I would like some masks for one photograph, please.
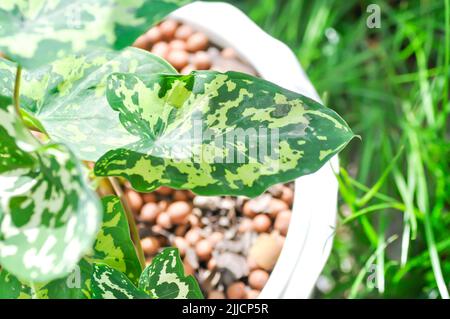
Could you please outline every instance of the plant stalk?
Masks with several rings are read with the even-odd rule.
[[[117,179],[118,178],[112,177],[108,177],[109,180],[116,194],[119,198],[125,211],[129,226],[130,230],[131,237],[135,247],[137,255],[143,270],[145,267],[145,258],[141,244],[139,234],[135,220],[132,212],[122,188],[120,184]]]
[[[22,118],[20,111],[20,87],[22,71],[22,67],[19,65],[18,64],[16,71],[15,81],[13,97],[14,99],[14,105],[16,112],[20,119],[21,118]]]

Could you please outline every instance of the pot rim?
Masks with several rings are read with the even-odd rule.
[[[336,155],[319,170],[312,174],[301,177],[295,180],[295,188],[294,201],[289,229],[280,255],[267,283],[258,298],[306,298],[310,297],[316,282],[330,254],[336,225],[338,184],[335,174],[340,164]],[[301,66],[293,52],[283,43],[272,37],[260,28],[240,10],[230,4],[222,2],[204,2],[198,1],[182,7],[171,14],[172,18],[188,24],[197,30],[203,32],[216,44],[223,47],[233,47],[241,58],[249,64],[265,79],[285,88],[302,94],[320,102],[320,98]]]

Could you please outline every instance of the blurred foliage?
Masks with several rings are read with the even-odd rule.
[[[355,140],[342,154],[340,181],[341,187],[340,214],[333,251],[318,285],[316,297],[327,298],[431,298],[448,297],[450,277],[450,136],[449,128],[450,28],[450,0],[375,1],[381,10],[381,28],[369,29],[366,23],[371,13],[366,8],[374,1],[302,0],[243,0],[232,2],[240,7],[266,31],[289,45],[297,55],[321,96],[346,119],[357,134],[361,135],[362,141]]]

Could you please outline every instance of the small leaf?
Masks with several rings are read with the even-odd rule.
[[[102,199],[104,210],[102,227],[97,236],[94,246],[94,253],[85,257],[91,263],[103,263],[125,274],[137,286],[142,270],[135,248],[131,239],[128,222],[120,200],[117,196],[109,196]]]
[[[112,108],[118,112],[123,126],[136,137],[136,141],[109,152],[99,159],[94,169],[97,176],[121,176],[129,180],[134,188],[140,191],[149,192],[162,185],[180,189],[190,189],[201,195],[244,195],[252,197],[260,194],[271,185],[292,180],[300,176],[315,172],[344,147],[354,136],[347,124],[335,112],[304,96],[287,90],[261,79],[235,72],[221,73],[209,71],[203,71],[185,75],[155,75],[144,79],[132,74],[114,74],[110,77],[107,90],[107,98]]]
[[[117,196],[109,196],[102,199],[104,213],[102,226],[98,234],[91,253],[85,256],[77,265],[70,274],[63,278],[58,279],[45,283],[35,285],[37,298],[46,299],[83,299],[92,297],[91,281],[94,263],[103,263],[125,274],[133,284],[137,285],[142,270],[132,242],[130,236],[128,223],[122,206]],[[10,275],[13,278],[12,282],[17,286],[20,282],[17,278]],[[3,294],[7,292],[15,287],[5,287]],[[0,293],[2,290],[2,282],[0,279]],[[26,284],[22,283],[22,287],[28,287]]]
[[[45,130],[50,137],[52,141],[66,144],[73,150],[78,157],[84,160],[95,161],[106,152],[137,140],[122,127],[117,113],[110,108],[105,96],[107,77],[113,72],[131,72],[143,76],[154,73],[177,73],[174,69],[165,61],[145,51],[134,48],[129,48],[120,52],[105,50],[94,50],[83,56],[70,56],[55,61],[51,64],[32,71],[23,70],[21,90],[21,106],[24,110],[35,118],[33,126]],[[3,95],[12,97],[13,88],[16,65],[6,60],[0,58],[0,91]]]
[[[183,264],[176,248],[166,248],[154,258],[151,264],[142,273],[139,283],[139,288],[144,290],[152,297],[160,299],[204,299],[197,282],[193,276],[185,276],[184,271]]]
[[[179,0],[142,0],[138,1],[110,0],[56,0],[52,1],[42,0],[7,0],[0,2],[0,50],[12,59],[27,68],[34,68],[73,53],[77,53],[100,47],[120,50],[132,44],[136,38],[161,19],[187,1]]]
[[[86,183],[85,177],[80,165],[71,151],[64,146],[55,144],[41,145],[30,134],[16,115],[10,99],[0,97],[0,128],[3,132],[0,136],[0,158],[5,159],[6,165],[0,168],[0,264],[10,273],[25,281],[45,281],[61,277],[69,273],[92,244],[98,229],[101,213],[99,202],[95,194]],[[13,154],[28,154],[27,165],[22,165],[9,156]]]
[[[150,296],[143,291],[135,287],[131,281],[122,273],[106,265],[94,264],[94,269],[91,281],[92,287],[92,295],[93,299],[150,299]]]
[[[31,299],[31,288],[21,283],[16,277],[12,275],[4,269],[0,269],[0,299]]]

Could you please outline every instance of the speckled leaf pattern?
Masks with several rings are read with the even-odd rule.
[[[95,172],[98,176],[122,176],[129,180],[134,188],[140,191],[151,191],[162,185],[183,189],[190,189],[201,195],[236,195],[257,196],[271,185],[292,180],[300,176],[315,172],[346,145],[354,136],[347,124],[338,114],[314,101],[299,94],[289,91],[264,80],[240,73],[230,72],[224,74],[210,71],[203,71],[185,75],[155,75],[144,79],[132,74],[112,74],[108,82],[107,97],[112,108],[118,112],[123,125],[138,141],[108,152],[96,163]]]
[[[6,98],[0,98],[0,129],[4,131],[0,137],[1,145],[14,138],[16,143],[12,146],[30,155],[31,164],[20,167],[13,165],[2,166],[0,178],[0,263],[3,268],[23,281],[46,281],[61,277],[69,273],[92,245],[101,219],[101,209],[99,201],[86,182],[84,173],[72,152],[64,146],[55,144],[40,145],[23,126],[15,114],[11,101]],[[3,158],[3,146],[0,153]]]
[[[0,299],[27,299],[31,298],[32,293],[31,288],[19,281],[15,276],[10,274],[9,272],[4,269],[0,269]]]
[[[129,233],[129,228],[125,213],[118,197],[116,196],[108,196],[102,198],[103,210],[103,220],[101,228],[97,235],[96,239],[91,252],[86,255],[79,263],[77,268],[67,277],[53,281],[41,286],[38,292],[38,298],[65,299],[79,299],[92,297],[91,280],[93,272],[93,263],[100,263],[105,264],[125,274],[131,282],[137,285],[142,269]]]
[[[91,281],[92,287],[92,295],[93,299],[150,299],[150,296],[143,291],[139,289],[122,273],[106,265],[98,264],[94,264],[94,269]]]
[[[53,141],[65,143],[83,160],[95,161],[106,152],[135,141],[136,137],[126,131],[120,123],[117,113],[109,107],[105,94],[107,77],[114,72],[130,72],[143,76],[155,73],[175,73],[176,71],[165,61],[145,51],[133,47],[120,52],[105,50],[98,50],[92,51],[83,56],[70,56],[55,61],[51,64],[32,71],[23,71],[21,90],[21,107],[37,119]],[[16,69],[14,64],[0,58],[0,94],[12,96],[15,73]]]
[[[21,123],[15,119],[15,112],[12,103],[12,99],[8,97],[0,96],[0,174],[14,169],[25,168],[33,166],[35,162],[35,157],[31,154],[29,152],[34,150],[39,144],[26,132],[20,127]],[[21,147],[17,146],[20,142]]]
[[[185,276],[184,271],[183,264],[176,248],[166,248],[154,258],[151,264],[142,273],[139,283],[139,288],[145,291],[154,298],[161,299],[202,299],[203,296],[197,282],[193,276]]]
[[[125,274],[133,283],[137,284],[142,271],[141,266],[131,239],[128,222],[120,200],[117,196],[109,196],[102,199],[104,208],[103,223],[101,228],[97,236],[94,246],[94,252],[92,256],[86,256],[87,260],[92,263],[103,263]]]
[[[169,13],[188,1],[178,0],[53,0],[1,0],[0,5],[0,50],[12,59],[27,68],[33,68],[45,64],[74,52],[76,53],[100,47],[111,48],[117,50],[122,49],[132,44],[136,38],[146,31],[149,27],[165,17]]]
[[[92,297],[91,284],[90,284],[93,271],[93,263],[102,263],[108,265],[112,268],[124,273],[133,284],[137,285],[142,271],[140,264],[129,233],[129,228],[125,213],[118,197],[116,196],[107,196],[102,199],[103,209],[103,221],[102,226],[97,236],[91,252],[86,255],[68,276],[45,283],[35,285],[37,298],[46,299],[83,299]],[[6,296],[7,291],[12,289],[17,292],[18,287],[23,287],[24,292],[29,291],[29,287],[25,284],[21,283],[16,277],[4,271],[8,276],[2,276],[0,272],[0,299],[2,295]],[[14,293],[10,298],[16,298]],[[26,293],[21,296],[26,299]],[[11,280],[3,280],[6,278]]]

